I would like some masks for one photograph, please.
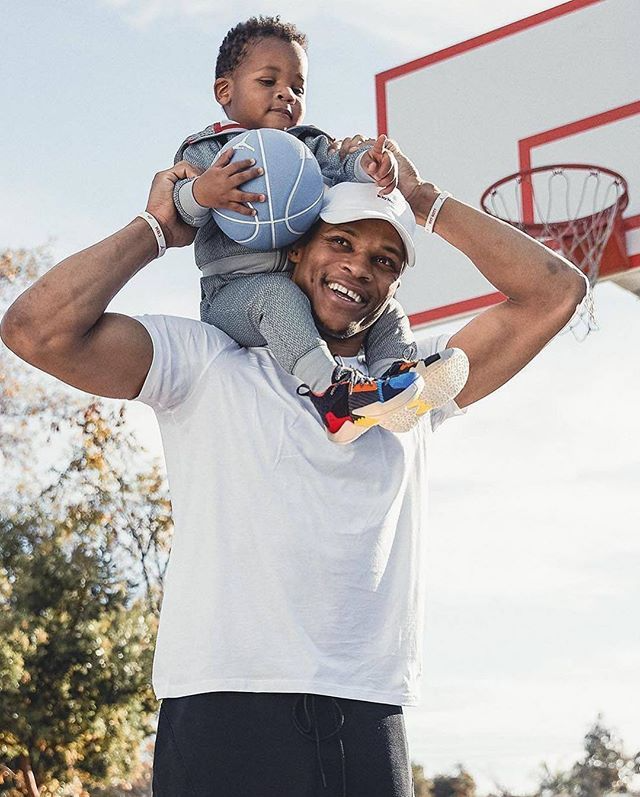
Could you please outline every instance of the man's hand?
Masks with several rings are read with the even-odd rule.
[[[179,162],[169,169],[158,172],[153,179],[146,207],[146,211],[152,214],[160,224],[168,247],[181,247],[191,244],[195,237],[197,230],[183,222],[177,214],[173,200],[173,187],[179,179],[198,177],[202,170],[183,160]]]
[[[380,188],[379,195],[385,195],[390,193],[398,186],[398,162],[394,154],[387,146],[387,139],[385,135],[381,135],[375,141],[372,147],[363,154],[361,162],[363,168],[375,181]]]
[[[211,208],[226,208],[247,216],[252,216],[256,214],[255,209],[250,208],[244,203],[251,202],[262,202],[266,200],[266,195],[241,191],[239,186],[262,174],[264,169],[255,166],[255,160],[251,159],[242,160],[230,163],[235,150],[230,148],[222,153],[217,159],[195,182],[193,188],[193,196],[200,205]]]

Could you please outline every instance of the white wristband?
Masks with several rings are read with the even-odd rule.
[[[436,220],[445,201],[453,195],[448,192],[442,192],[437,196],[427,217],[425,228],[428,233],[433,233]]]
[[[157,258],[162,257],[167,250],[166,241],[162,229],[156,218],[150,213],[145,210],[136,217],[146,221],[154,234],[157,242],[158,250]]]

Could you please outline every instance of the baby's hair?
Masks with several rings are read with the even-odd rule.
[[[306,34],[298,30],[294,24],[281,22],[280,17],[258,16],[238,24],[228,31],[221,44],[217,58],[215,75],[216,79],[233,73],[246,54],[249,45],[259,39],[273,37],[298,44],[306,51],[308,42]]]

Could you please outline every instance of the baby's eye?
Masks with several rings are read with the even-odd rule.
[[[298,88],[294,88],[293,90],[296,95],[300,96],[304,95],[304,88],[300,87],[296,87]]]
[[[263,85],[270,86],[274,85],[274,80],[270,78],[262,78],[264,79],[259,79],[259,82],[263,84]]]

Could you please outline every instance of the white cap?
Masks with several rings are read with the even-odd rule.
[[[387,221],[397,230],[405,246],[407,264],[412,267],[415,263],[415,250],[413,238],[416,228],[415,217],[409,205],[399,190],[395,189],[389,194],[380,196],[378,186],[371,183],[360,183],[344,182],[325,190],[320,217],[329,224],[337,224],[365,219],[381,219]]]

